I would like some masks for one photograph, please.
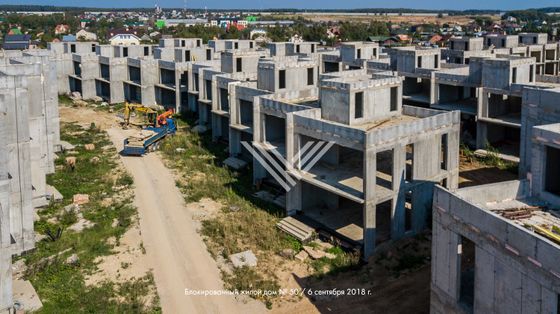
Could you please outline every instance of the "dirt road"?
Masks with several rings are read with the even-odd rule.
[[[170,170],[166,168],[158,156],[153,153],[140,157],[122,157],[124,165],[134,178],[135,186],[135,205],[138,209],[143,242],[151,265],[152,265],[156,284],[162,307],[164,313],[261,313],[267,311],[262,303],[252,300],[245,303],[231,296],[185,296],[185,289],[196,290],[219,290],[223,288],[218,267],[208,252],[202,239],[196,231],[191,212],[185,204],[180,191],[175,185],[175,180]],[[120,152],[126,133],[122,130],[114,127],[107,130],[115,146]]]

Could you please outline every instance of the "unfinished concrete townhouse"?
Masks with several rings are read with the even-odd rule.
[[[252,142],[255,137],[256,128],[268,128],[269,132],[268,137],[271,140],[277,136],[279,141],[285,135],[285,124],[282,120],[272,121],[275,117],[260,115],[260,101],[259,96],[270,95],[281,93],[287,99],[291,99],[293,104],[312,101],[317,98],[316,86],[318,79],[318,61],[304,56],[278,56],[260,59],[258,63],[257,81],[253,83],[244,83],[236,85],[230,98],[230,121],[229,142],[230,156],[252,163],[253,157],[241,142]],[[278,128],[278,131],[272,131],[272,128]],[[278,134],[276,136],[272,132]]]
[[[13,305],[11,257],[34,248],[35,243],[34,226],[34,208],[45,206],[50,198],[51,189],[46,184],[46,174],[54,172],[54,152],[60,142],[59,127],[57,85],[55,62],[51,62],[48,51],[35,50],[30,52],[13,51],[3,53],[0,57],[0,211],[0,312],[9,311]]]
[[[287,193],[286,209],[289,215],[300,214],[313,220],[348,242],[362,245],[364,257],[370,256],[379,244],[424,230],[427,224],[433,185],[440,183],[451,189],[456,188],[458,180],[459,113],[438,111],[402,105],[402,78],[389,75],[363,73],[359,75],[326,78],[320,81],[319,102],[315,108],[288,113],[286,119],[286,156],[288,170],[295,183]],[[322,155],[314,166],[306,168],[306,160],[294,157],[310,142],[324,142]]]
[[[522,151],[520,169],[521,180],[476,186],[452,191],[437,187],[434,194],[433,215],[431,306],[431,313],[557,313],[559,308],[560,282],[560,239],[558,232],[560,225],[560,168],[557,163],[560,158],[560,131],[558,101],[560,89],[544,90],[534,88],[525,90],[523,97],[523,121],[529,122],[522,134]]]

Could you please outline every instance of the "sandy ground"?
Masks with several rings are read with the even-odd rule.
[[[202,239],[196,231],[196,223],[193,219],[193,212],[185,204],[181,193],[175,184],[175,180],[170,170],[166,168],[157,154],[152,153],[141,157],[121,157],[126,168],[133,176],[135,184],[135,205],[139,211],[141,233],[149,262],[153,267],[154,277],[164,313],[258,313],[266,311],[262,303],[249,299],[238,300],[232,296],[185,296],[185,289],[205,291],[223,290],[223,285],[217,265],[208,252]],[[115,127],[107,130],[111,139],[119,152],[127,132]]]
[[[98,271],[86,277],[86,285],[92,285],[107,280],[121,283],[144,277],[150,269],[146,254],[142,248],[142,239],[139,225],[136,221],[133,226],[121,237],[118,244],[114,249],[114,254],[111,255],[98,257],[96,260]],[[111,238],[110,241],[116,243],[115,238]]]
[[[203,200],[199,203],[185,204],[180,191],[175,185],[175,179],[171,171],[165,167],[157,154],[153,153],[142,157],[121,157],[123,164],[134,179],[135,185],[134,192],[135,196],[134,205],[138,208],[139,226],[132,227],[123,237],[119,246],[114,249],[116,254],[100,259],[98,266],[100,270],[87,279],[90,284],[106,279],[120,281],[143,276],[148,270],[152,269],[163,313],[261,313],[267,311],[263,304],[247,297],[221,296],[185,296],[185,289],[205,291],[222,290],[223,286],[217,265],[208,252],[202,239],[196,230],[200,223],[201,210],[207,210],[210,214],[218,204],[210,200]],[[76,108],[60,106],[60,114],[63,122],[74,122],[86,126],[93,122],[107,132],[119,152],[122,148],[123,140],[127,134],[136,130],[122,130],[119,126],[115,114],[109,114],[82,107]],[[139,243],[143,243],[146,254],[143,254]]]

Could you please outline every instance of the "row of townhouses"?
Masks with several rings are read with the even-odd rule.
[[[560,288],[560,270],[555,262],[560,256],[560,247],[538,228],[558,227],[559,168],[553,161],[558,158],[560,110],[556,98],[560,92],[559,66],[560,62],[559,43],[551,43],[541,34],[521,34],[514,36],[490,35],[483,38],[452,38],[448,49],[412,47],[384,49],[372,42],[348,42],[335,49],[326,49],[313,42],[289,43],[271,43],[261,48],[252,40],[214,40],[204,44],[200,38],[166,38],[157,45],[113,46],[87,42],[52,43],[45,54],[55,73],[48,84],[56,82],[58,94],[78,92],[85,99],[103,100],[112,104],[130,102],[159,106],[196,117],[196,132],[209,132],[213,140],[228,144],[229,157],[223,163],[233,169],[251,169],[256,188],[271,192],[267,198],[285,209],[288,216],[282,227],[298,237],[296,220],[335,237],[342,243],[361,248],[364,259],[396,240],[416,234],[429,226],[433,228],[432,273],[432,309],[434,313],[476,311],[503,312],[547,312],[558,307]],[[520,181],[459,189],[459,146],[461,142],[484,153],[491,147],[498,148],[502,158],[520,162]],[[523,211],[522,215],[512,214],[512,209]]]

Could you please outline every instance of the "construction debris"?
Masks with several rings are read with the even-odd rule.
[[[81,205],[89,203],[89,195],[87,194],[77,194],[73,195],[73,203],[77,205]]]
[[[79,257],[75,253],[71,255],[66,259],[65,263],[69,265],[75,265],[79,263]]]
[[[257,259],[253,252],[250,250],[230,255],[229,257],[234,267],[239,268],[244,266],[253,267],[257,266]]]
[[[41,309],[43,305],[36,291],[32,285],[28,280],[17,279],[13,281],[13,291],[14,305],[15,313],[30,313],[35,312]]]
[[[47,184],[46,187],[46,196],[47,200],[51,201],[59,201],[63,200],[63,195],[53,186]]]
[[[299,260],[299,261],[303,262],[307,259],[309,255],[306,251],[303,250],[301,251],[297,254],[295,255],[295,259]]]
[[[92,144],[85,144],[84,146],[85,150],[90,151],[96,150],[95,149],[95,145],[91,143]]]
[[[315,249],[309,246],[303,246],[304,251],[307,252],[312,259],[319,259],[325,257],[325,252],[318,250]]]

